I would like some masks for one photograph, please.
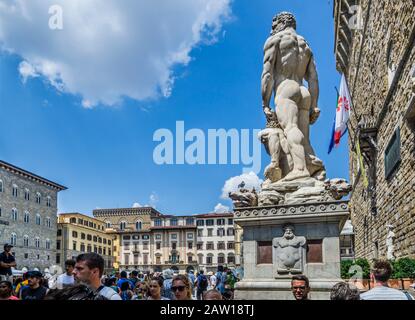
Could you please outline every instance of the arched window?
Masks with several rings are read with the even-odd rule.
[[[25,188],[25,190],[24,194],[25,200],[30,200],[30,193],[29,189]]]
[[[49,196],[47,196],[46,201],[46,206],[51,207],[51,197]]]
[[[24,214],[24,221],[25,223],[29,223],[30,221],[30,213],[27,211],[25,211]]]
[[[121,221],[120,224],[120,230],[125,230],[126,228],[126,222],[125,221]]]
[[[27,235],[26,234],[23,238],[23,243],[24,247],[28,247],[29,245],[29,236]]]
[[[111,228],[111,222],[109,221],[105,221],[105,226],[107,229]]]
[[[37,214],[36,215],[36,223],[37,225],[41,225],[41,217],[39,213]]]
[[[46,219],[46,226],[49,228],[51,228],[51,219],[52,218],[48,217]]]
[[[40,204],[41,202],[41,195],[38,191],[36,194],[36,203]]]
[[[48,251],[51,247],[51,241],[48,239],[46,239],[46,249],[48,249]]]
[[[40,247],[40,241],[39,237],[36,237],[35,240],[35,247],[38,248]]]
[[[136,222],[136,230],[141,230],[142,228],[142,220],[141,222],[140,220]]]
[[[11,236],[10,240],[11,245],[15,246],[17,242],[17,237],[16,233],[12,233]]]
[[[3,187],[3,182],[4,181],[0,180],[0,192],[3,192],[4,188]]]
[[[13,208],[12,211],[12,219],[13,221],[17,221],[18,219],[18,212],[16,208]]]
[[[12,195],[13,197],[17,197],[18,195],[18,186],[15,184],[13,184],[12,189]]]

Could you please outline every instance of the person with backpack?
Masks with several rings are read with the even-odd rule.
[[[196,281],[197,287],[197,293],[196,295],[198,300],[203,300],[203,295],[207,290],[208,284],[208,280],[206,276],[204,275],[204,271],[202,270],[200,270]]]
[[[218,267],[218,270],[215,276],[216,276],[216,286],[215,288],[223,295],[225,291],[225,284],[226,276],[225,276],[223,271],[223,267]]]
[[[167,269],[163,271],[163,272],[162,278],[164,279],[163,283],[163,287],[161,293],[162,296],[168,299],[173,300],[174,298],[174,294],[171,289],[172,286],[173,272],[171,269]]]
[[[123,282],[120,289],[121,291],[120,295],[122,300],[125,301],[131,300],[134,294],[132,290],[130,290],[130,284],[127,282]]]

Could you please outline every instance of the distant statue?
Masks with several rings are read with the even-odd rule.
[[[305,39],[296,33],[296,20],[291,13],[284,12],[274,17],[271,34],[265,43],[264,52],[264,61],[261,85],[262,95],[262,105],[267,121],[267,129],[262,133],[261,138],[271,156],[271,163],[266,170],[265,175],[272,183],[279,180],[288,181],[311,177],[318,173],[325,173],[323,162],[316,157],[309,139],[309,126],[317,121],[320,113],[318,106],[319,85],[316,67],[312,52]],[[273,93],[275,93],[275,112],[270,108],[270,101]],[[308,81],[308,89],[303,84],[303,80]],[[284,164],[280,166],[282,156]]]
[[[393,260],[397,257],[395,257],[394,248],[394,244],[395,234],[393,230],[394,229],[393,225],[388,224],[386,227],[388,232],[386,240],[387,255],[387,259],[389,260]]]
[[[295,236],[294,231],[294,227],[291,225],[287,225],[283,227],[284,233],[283,237],[279,238],[274,238],[272,242],[274,253],[274,259],[273,263],[278,275],[291,274],[298,274],[303,272],[304,258],[305,252],[306,238],[302,236]]]

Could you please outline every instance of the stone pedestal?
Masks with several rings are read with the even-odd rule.
[[[310,280],[311,291],[309,297],[314,300],[329,299],[329,293],[333,285],[340,281],[340,256],[339,239],[340,233],[349,215],[348,201],[332,201],[301,204],[243,208],[235,208],[234,222],[243,228],[243,240],[242,244],[243,256],[244,279],[236,284],[235,299],[247,299],[260,300],[264,299],[287,300],[294,300],[291,290],[291,277],[295,274],[301,273],[307,276]]]

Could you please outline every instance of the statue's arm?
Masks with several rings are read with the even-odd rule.
[[[306,77],[306,79],[308,83],[309,90],[311,97],[310,120],[311,124],[313,124],[317,119],[319,115],[320,111],[318,108],[319,90],[319,83],[316,65],[315,62],[313,55],[312,54],[307,68]]]
[[[272,96],[274,81],[274,70],[277,52],[277,37],[274,36],[269,38],[266,42],[264,47],[264,51],[263,70],[261,80],[262,105],[265,115],[271,111],[270,106],[270,101]]]

